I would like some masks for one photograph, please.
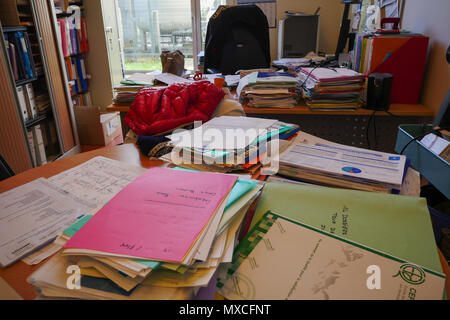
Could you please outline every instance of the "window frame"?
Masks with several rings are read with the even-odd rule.
[[[202,37],[201,14],[201,0],[190,0],[191,14],[192,41],[193,49],[193,71],[197,71],[198,61],[198,54],[203,50],[202,45]],[[119,31],[119,39],[121,51],[121,60],[123,72],[122,71],[123,75],[130,74],[138,72],[148,72],[153,70],[125,70],[125,55],[123,49],[123,33]],[[237,0],[225,0],[226,5],[237,5]],[[119,0],[115,0],[116,10],[120,12],[120,7],[118,1]],[[120,30],[122,27],[120,19],[117,19],[117,24]]]

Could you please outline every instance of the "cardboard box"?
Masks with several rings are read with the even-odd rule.
[[[119,112],[107,113],[101,113],[97,107],[78,106],[74,106],[74,111],[80,143],[82,145],[114,146],[123,142],[123,138],[120,114]]]

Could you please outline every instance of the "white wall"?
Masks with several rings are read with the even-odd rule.
[[[421,103],[432,109],[436,114],[447,92],[450,88],[450,66],[447,62],[445,56],[447,48],[450,44],[450,0],[405,0],[402,22],[402,28],[429,36],[429,51],[425,71],[421,99]]]

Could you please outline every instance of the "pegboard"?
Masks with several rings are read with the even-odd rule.
[[[366,115],[310,115],[263,114],[248,114],[247,117],[252,117],[276,119],[284,122],[298,124],[301,130],[305,132],[333,142],[363,148],[369,148],[367,136],[369,137],[370,149],[385,152],[394,153],[395,145],[399,124],[432,123],[433,117],[403,116],[395,116],[377,113],[371,120],[368,136],[367,133],[367,127],[370,116]],[[374,121],[376,130],[376,137],[375,139]]]

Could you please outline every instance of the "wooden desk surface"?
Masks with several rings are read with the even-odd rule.
[[[123,112],[128,112],[131,105],[119,104],[112,104],[106,107],[106,109],[107,112],[118,112],[116,111]]]
[[[141,166],[147,168],[162,165],[163,161],[155,161],[143,156],[136,145],[132,144],[125,144],[117,146],[102,148],[55,161],[51,163],[26,171],[1,182],[0,180],[0,193],[4,192],[11,189],[41,177],[47,178],[76,166],[96,156],[102,156]],[[37,265],[30,266],[20,261],[6,268],[0,268],[0,276],[23,298],[28,300],[37,297],[34,288],[26,282],[27,278],[44,263],[49,259],[47,259]],[[444,272],[447,276],[447,296],[450,297],[450,269],[439,249],[440,257]]]
[[[41,177],[48,178],[56,174],[74,167],[96,156],[102,156],[113,159],[118,160],[137,165],[147,168],[163,164],[163,161],[155,161],[143,156],[136,145],[132,144],[126,144],[112,147],[107,147],[83,153],[78,154],[74,156],[58,160],[53,162],[24,172],[5,180],[0,181],[0,193],[1,193]],[[23,299],[34,299],[36,295],[33,287],[26,282],[27,277],[41,266],[46,260],[35,266],[30,266],[20,261],[6,268],[0,268],[0,275]]]
[[[302,102],[298,107],[292,108],[256,108],[245,106],[243,107],[246,114],[256,114],[260,115],[269,114],[308,115],[342,115],[365,116],[369,116],[374,112],[371,110],[361,108],[356,110],[334,111],[315,111],[309,110]],[[433,111],[425,106],[419,104],[415,105],[407,104],[392,104],[388,110],[393,114],[399,116],[411,116],[428,117],[426,116],[434,117]],[[107,111],[114,112],[118,111],[121,112],[128,112],[130,105],[120,104],[121,105],[111,104],[106,109]],[[384,116],[389,115],[388,113],[381,111],[377,111],[376,116]]]

